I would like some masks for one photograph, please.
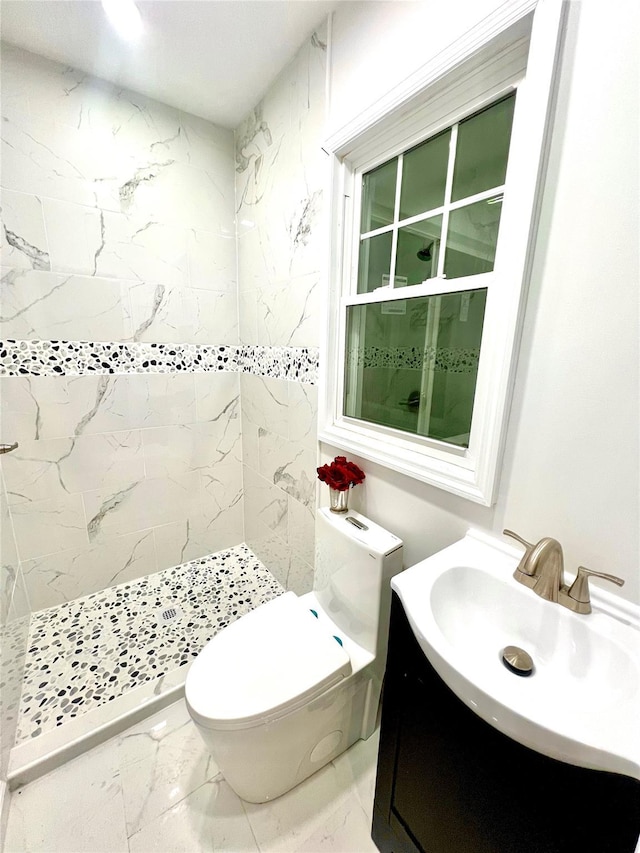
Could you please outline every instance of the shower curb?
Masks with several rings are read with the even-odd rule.
[[[36,738],[24,741],[13,747],[10,753],[7,780],[8,790],[12,791],[46,774],[85,752],[105,742],[169,705],[183,699],[186,676],[191,666],[191,662],[170,672],[158,680],[140,686],[70,721],[63,726],[44,732]]]

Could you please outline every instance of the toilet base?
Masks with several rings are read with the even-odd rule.
[[[380,686],[370,674],[361,671],[350,676],[307,705],[283,717],[248,728],[228,730],[211,730],[196,722],[198,730],[227,782],[242,800],[254,803],[268,802],[287,792],[327,764],[351,746],[356,740],[369,737],[375,727],[376,712],[380,695]]]

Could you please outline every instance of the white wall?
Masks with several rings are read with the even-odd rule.
[[[499,4],[494,0],[458,0],[448,3],[441,0],[423,0],[419,2],[400,0],[385,0],[385,2],[339,2],[332,18],[329,127],[332,131],[341,127],[367,108],[394,86],[411,76],[417,69],[485,17]]]
[[[574,571],[579,564],[626,578],[621,596],[640,602],[639,484],[638,219],[638,10],[633,0],[619,0],[614,9],[600,0],[571,3],[560,74],[557,109],[498,500],[494,508],[483,508],[364,460],[367,482],[353,492],[352,504],[405,539],[407,566],[439,549],[475,525],[498,533],[507,526],[534,540],[547,534],[557,537],[564,545],[567,571]],[[333,18],[329,131],[333,132],[363,110],[481,18],[494,3],[340,3]],[[322,457],[332,456],[337,450],[323,445]]]

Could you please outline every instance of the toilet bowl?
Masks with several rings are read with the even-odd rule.
[[[221,631],[205,647],[192,664],[184,687],[188,711],[228,784],[248,802],[266,802],[286,792],[340,754],[359,738],[366,738],[374,731],[385,663],[390,597],[389,579],[402,569],[402,541],[356,512],[338,516],[323,508],[317,515],[316,567],[313,592],[301,596],[289,591],[255,609]]]

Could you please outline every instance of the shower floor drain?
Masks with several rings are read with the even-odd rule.
[[[168,605],[156,612],[156,618],[160,623],[164,624],[172,622],[179,618],[183,614],[180,608],[173,605]]]

